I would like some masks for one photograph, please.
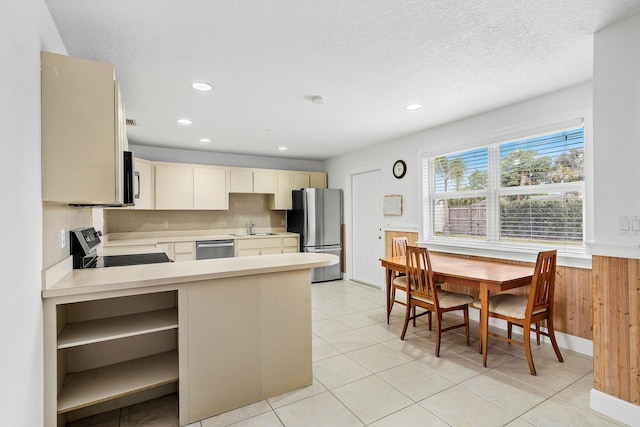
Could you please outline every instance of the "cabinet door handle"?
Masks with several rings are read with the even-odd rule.
[[[139,199],[140,197],[140,173],[137,171],[135,171],[134,174],[137,180],[137,192],[134,196],[135,199]]]

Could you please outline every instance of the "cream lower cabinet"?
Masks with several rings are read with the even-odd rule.
[[[165,252],[170,259],[175,262],[188,261],[196,259],[196,245],[195,241],[186,241],[182,242],[164,242],[156,244],[156,248],[161,250]]]
[[[184,306],[188,308],[186,316],[187,333],[186,346],[180,351],[181,368],[188,372],[188,376],[180,374],[180,403],[187,402],[187,408],[181,407],[181,424],[194,422],[233,409],[312,384],[310,274],[308,270],[303,270],[224,279],[190,285],[186,291],[187,295]]]
[[[298,251],[298,237],[269,237],[267,238],[256,238],[238,239],[236,242],[236,256],[240,257],[245,256],[263,255],[289,253]]]
[[[45,390],[57,390],[57,400],[46,400],[46,406],[56,404],[57,425],[62,426],[69,422],[118,407],[126,406],[177,391],[177,383],[179,373],[177,291],[146,294],[57,304],[48,301],[45,305],[45,317],[48,322],[47,337],[54,333],[55,342],[45,341],[47,369],[57,369],[57,384],[49,384],[50,376],[46,376]]]

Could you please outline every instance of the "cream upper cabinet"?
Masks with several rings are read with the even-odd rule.
[[[323,172],[310,172],[309,174],[310,180],[309,187],[312,188],[327,188],[327,174]]]
[[[165,209],[170,210],[190,210],[194,209],[205,210],[228,210],[228,177],[229,173],[227,169],[213,166],[155,162],[155,208],[159,210]]]
[[[253,171],[253,193],[272,194],[276,194],[276,171],[272,170],[263,170],[259,169]]]
[[[288,210],[292,208],[291,183],[292,177],[292,173],[287,171],[276,171],[276,191],[274,195],[270,200],[270,209],[275,210]]]
[[[227,183],[229,182],[229,172],[227,169],[215,167],[197,166],[193,168],[194,176],[194,193],[193,208],[204,210],[224,210],[228,209],[228,197],[229,191]]]
[[[159,210],[190,209],[194,209],[194,166],[186,164],[155,163],[155,208]]]
[[[275,194],[276,190],[276,171],[272,170],[240,168],[232,168],[230,171],[230,181],[229,192],[236,193],[252,193]]]
[[[252,170],[248,169],[236,168],[231,168],[230,171],[230,186],[229,191],[235,193],[253,193],[253,174]]]
[[[326,172],[293,172],[292,181],[292,185],[291,190],[297,190],[303,188],[327,188],[326,177]]]
[[[292,179],[291,190],[297,190],[303,188],[309,188],[310,184],[310,177],[308,172],[293,172]]]
[[[41,52],[42,162],[42,200],[73,204],[92,204],[121,205],[123,200],[122,183],[122,151],[127,149],[126,144],[124,107],[120,98],[113,66],[109,64],[68,56]]]
[[[154,189],[152,167],[151,161],[135,158],[134,187],[134,197],[135,209],[154,209]]]

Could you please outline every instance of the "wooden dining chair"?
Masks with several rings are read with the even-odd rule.
[[[531,353],[530,332],[535,332],[538,345],[540,344],[540,334],[549,337],[559,362],[564,362],[556,341],[553,324],[553,309],[557,250],[552,250],[538,253],[536,265],[528,297],[509,294],[498,294],[489,299],[488,316],[507,321],[507,337],[494,333],[488,334],[510,343],[520,345],[524,348],[531,374],[535,376],[536,372]],[[523,341],[513,340],[512,335],[512,325],[523,327]],[[540,323],[546,319],[547,332],[540,330]],[[474,301],[473,306],[480,309],[480,301]],[[535,328],[530,327],[535,324]]]
[[[389,323],[390,314],[393,307],[394,301],[402,305],[406,305],[403,300],[396,300],[395,296],[396,294],[396,289],[406,292],[406,272],[396,272],[392,282],[389,309],[387,315],[387,323]],[[406,249],[408,245],[408,237],[397,237],[392,239],[391,255],[392,257],[401,256],[406,256]]]
[[[467,345],[470,345],[469,327],[468,306],[473,300],[472,296],[442,290],[436,286],[429,256],[428,249],[423,247],[407,246],[407,264],[406,271],[407,295],[405,321],[401,337],[404,340],[409,321],[426,314],[431,318],[431,313],[435,313],[436,321],[436,346],[435,355],[439,357],[441,338],[442,333],[456,328],[465,327]],[[442,313],[458,310],[463,311],[464,322],[444,328],[442,326]],[[415,307],[420,307],[428,311],[416,315]],[[429,330],[431,330],[431,319],[429,319]]]

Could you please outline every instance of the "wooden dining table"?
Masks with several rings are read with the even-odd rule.
[[[479,294],[481,302],[480,333],[481,351],[483,355],[483,363],[486,368],[487,356],[488,330],[488,308],[490,292],[500,292],[529,285],[532,279],[534,267],[510,264],[498,261],[487,261],[430,253],[430,258],[435,281],[479,289]],[[380,259],[382,265],[386,270],[386,298],[387,318],[388,322],[391,303],[391,290],[392,282],[396,272],[406,272],[406,256],[400,256]]]

